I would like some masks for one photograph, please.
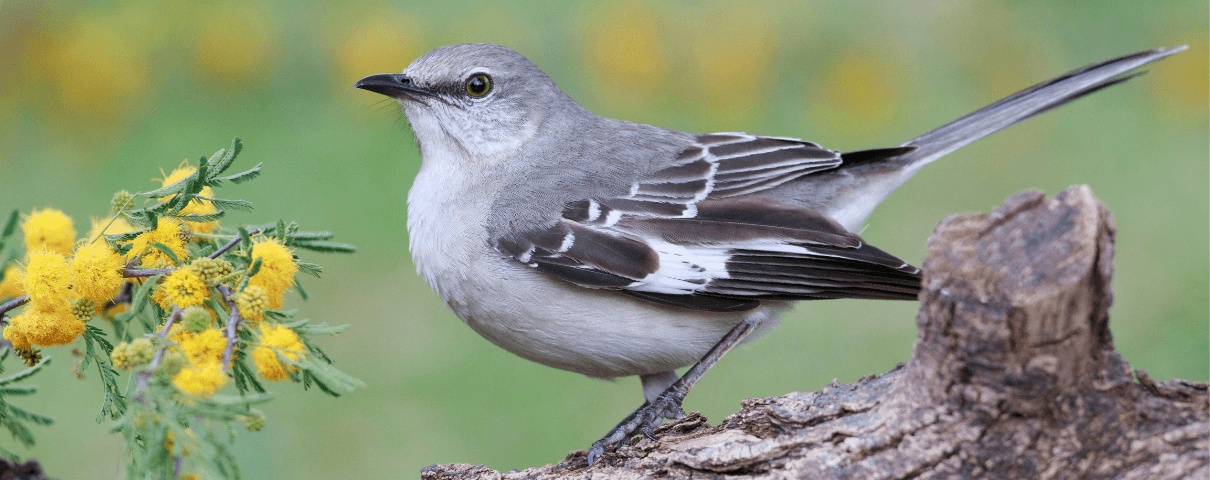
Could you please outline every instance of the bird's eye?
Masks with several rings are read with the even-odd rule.
[[[492,86],[490,77],[488,75],[480,73],[471,76],[466,82],[465,86],[467,93],[473,97],[482,97],[488,94],[491,90]]]

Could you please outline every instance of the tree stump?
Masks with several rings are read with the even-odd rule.
[[[742,401],[742,410],[712,427],[697,413],[657,428],[658,443],[644,438],[588,467],[583,450],[574,451],[561,463],[507,474],[468,464],[432,465],[422,470],[423,479],[720,477],[829,478],[1210,478],[1210,404],[1205,383],[1180,380],[1157,383],[1115,354],[1108,324],[1115,224],[1087,186],[1074,186],[1046,201],[1039,190],[1015,193],[991,214],[959,214],[945,219],[930,239],[917,321],[919,332],[911,359],[885,374],[868,376],[852,384],[832,384],[820,391]]]

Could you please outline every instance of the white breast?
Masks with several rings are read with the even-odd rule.
[[[492,249],[484,236],[494,187],[492,177],[466,167],[470,163],[456,158],[457,153],[432,142],[422,144],[426,160],[408,196],[408,226],[411,252],[419,273],[448,305],[469,326],[491,342],[526,359],[557,368],[603,378],[663,372],[693,364],[731,328],[747,315],[764,315],[768,328],[789,304],[776,301],[751,312],[725,313],[700,312],[661,306],[610,291],[589,289],[551,278]]]

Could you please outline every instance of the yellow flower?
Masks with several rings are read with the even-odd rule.
[[[97,239],[94,243],[104,243],[104,239],[100,235],[113,235],[130,232],[135,230],[124,218],[119,216],[110,223],[108,219],[92,219],[90,231],[87,236],[87,240]]]
[[[74,248],[76,232],[70,218],[59,210],[49,208],[39,211],[34,211],[27,217],[22,225],[27,251],[37,251],[43,249],[63,255],[69,255]]]
[[[179,212],[180,215],[188,215],[211,214],[219,210],[208,200],[202,200],[194,199]],[[197,171],[197,167],[185,164],[175,169],[161,180],[162,186],[168,186],[183,179]],[[202,233],[210,233],[218,228],[218,220],[206,222],[187,222],[192,231]],[[204,187],[198,195],[203,197],[214,198],[212,187]],[[168,201],[177,195],[166,197],[163,201]]]
[[[142,256],[141,265],[151,267],[158,265],[162,266],[166,264],[171,265],[171,261],[167,255],[151,245],[157,242],[168,246],[178,258],[183,261],[188,260],[180,223],[169,219],[161,219],[158,223],[157,228],[143,233],[139,235],[131,241],[132,247],[127,259]]]
[[[268,308],[269,297],[264,288],[256,285],[249,285],[242,293],[237,296],[235,300],[238,311],[245,320],[252,321],[258,321],[262,320],[266,309]]]
[[[40,308],[36,306],[26,310],[21,314],[11,320],[10,326],[16,327],[17,331],[23,334],[29,343],[40,346],[48,346],[61,345],[69,343],[82,333],[85,328],[84,322],[72,315],[68,310],[52,305],[51,308]]]
[[[212,396],[227,383],[229,377],[222,372],[221,362],[207,362],[203,364],[194,364],[180,370],[172,379],[175,386],[180,390],[186,393],[204,398],[208,398]]]
[[[268,296],[268,308],[280,308],[282,304],[282,295],[292,285],[298,269],[291,252],[283,245],[274,239],[261,239],[254,243],[251,253],[253,259],[261,258],[260,271],[249,280],[248,286],[258,286],[264,289]]]
[[[278,325],[260,327],[260,345],[253,352],[253,359],[259,373],[265,380],[282,380],[288,378],[287,369],[293,372],[294,366],[284,365],[278,358],[278,353],[285,357],[295,361],[299,360],[303,352],[303,345],[294,331],[284,326]]]
[[[123,259],[103,242],[98,242],[79,247],[75,253],[71,262],[72,274],[74,278],[73,290],[76,294],[97,304],[101,304],[115,295],[124,283],[124,279],[120,271],[124,265]]]
[[[20,280],[23,288],[29,295],[32,303],[38,304],[67,303],[67,296],[72,283],[72,272],[67,262],[62,255],[43,249],[29,252],[25,273]]]
[[[172,304],[182,308],[187,308],[193,306],[201,306],[209,295],[208,286],[189,268],[180,268],[166,276],[161,286],[168,301]]]
[[[178,344],[178,348],[187,355],[194,365],[200,365],[215,362],[220,362],[226,345],[226,338],[218,329],[210,328],[199,333],[190,335]]]
[[[22,350],[27,350],[32,346],[24,334],[13,322],[15,319],[10,320],[10,324],[4,327],[3,332],[3,337],[11,343],[15,349]]]
[[[24,290],[20,285],[18,279],[25,275],[23,270],[20,266],[14,265],[5,269],[3,278],[0,282],[0,299],[11,298],[25,294]]]

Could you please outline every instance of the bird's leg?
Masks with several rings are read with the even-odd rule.
[[[646,402],[625,418],[604,437],[593,443],[588,452],[588,460],[589,466],[609,447],[617,444],[637,434],[642,434],[655,441],[654,430],[664,419],[677,419],[685,417],[681,405],[684,398],[697,381],[727,353],[763,322],[763,316],[753,316],[742,321],[733,328],[682,376],[652,401]]]

